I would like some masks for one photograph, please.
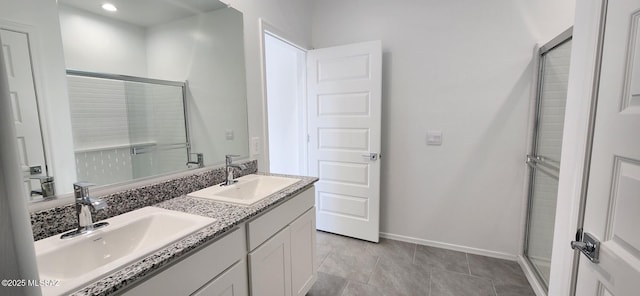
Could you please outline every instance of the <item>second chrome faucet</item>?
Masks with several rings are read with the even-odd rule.
[[[242,170],[245,169],[245,166],[241,164],[240,165],[234,164],[232,163],[233,159],[231,158],[235,157],[239,157],[239,155],[226,155],[225,158],[225,181],[219,186],[226,186],[234,184],[238,182],[238,181],[234,179],[234,169]]]
[[[94,223],[92,213],[101,210],[108,208],[105,200],[89,197],[89,186],[95,185],[87,182],[78,182],[74,184],[74,188],[76,212],[78,224],[78,228],[76,230],[66,233],[61,236],[62,239],[75,237],[80,235],[92,232],[97,229],[107,226],[107,222]]]

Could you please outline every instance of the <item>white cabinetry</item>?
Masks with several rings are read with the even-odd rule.
[[[316,225],[315,208],[311,208],[289,226],[291,234],[291,253],[292,295],[297,296],[304,296],[315,282],[316,278],[316,272],[314,263],[316,250]]]
[[[206,246],[173,265],[163,270],[123,293],[128,296],[143,295],[190,295],[194,293],[198,295],[224,295],[247,296],[247,271],[244,257],[246,253],[245,244],[245,231],[242,227]],[[231,288],[231,292],[222,289]]]
[[[314,263],[315,257],[315,208],[313,207],[315,198],[315,191],[312,187],[273,210],[254,220],[247,223],[249,254],[250,291],[252,296],[298,296],[305,295],[316,280],[316,272]]]
[[[251,286],[251,295],[255,296],[262,295],[268,295],[291,296],[291,268],[290,245],[290,235],[289,228],[287,227],[272,237],[262,245],[249,254]]]
[[[163,269],[125,291],[122,295],[130,296],[145,295],[237,296],[304,296],[314,283],[317,277],[315,267],[316,220],[314,204],[315,200],[315,188],[311,187],[269,211],[244,224],[218,240],[198,249],[175,264]]]
[[[196,292],[191,296],[244,296],[248,295],[247,277],[246,260],[241,260],[228,269],[221,275],[216,278]]]

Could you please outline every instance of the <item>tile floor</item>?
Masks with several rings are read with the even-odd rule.
[[[317,236],[317,248],[318,280],[306,296],[400,296],[404,295],[443,296],[535,296],[517,262],[487,257],[392,240],[383,239],[377,244],[318,231]]]

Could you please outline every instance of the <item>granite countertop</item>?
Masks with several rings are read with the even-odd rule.
[[[214,223],[204,228],[133,263],[121,268],[90,284],[78,290],[70,295],[108,295],[120,290],[137,280],[173,262],[194,249],[227,234],[236,226],[273,208],[297,194],[309,188],[319,178],[309,177],[259,173],[257,174],[297,178],[301,180],[251,206],[239,206],[215,201],[188,197],[184,195],[152,205],[157,207],[199,215],[217,219]]]

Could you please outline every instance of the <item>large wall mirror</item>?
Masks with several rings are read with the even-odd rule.
[[[197,166],[186,162],[197,159],[193,154],[202,153],[205,165],[223,164],[225,154],[238,154],[248,158],[248,129],[242,13],[216,0],[111,0],[115,9],[103,8],[104,0],[58,0],[57,5],[38,8],[55,15],[59,21],[63,54],[57,58],[64,60],[68,97],[62,98],[38,94],[38,81],[10,81],[11,87],[22,88],[19,96],[13,96],[17,131],[26,190],[31,193],[28,199],[32,201],[43,200],[42,184],[53,178],[57,195],[70,193],[71,184],[59,184],[58,180],[84,180],[100,185],[124,184],[132,181],[186,170]],[[33,74],[23,74],[23,80],[47,78],[29,59],[31,53],[47,51],[47,44],[39,43],[36,50],[28,32],[5,26],[2,30],[3,55],[14,68],[7,70],[19,73],[16,69],[33,70]],[[43,115],[43,108],[53,108],[62,101],[69,106],[69,119]],[[56,152],[62,149],[72,150],[75,164],[56,169]],[[68,142],[46,134],[47,129],[66,129],[72,134]],[[12,0],[8,8],[17,10],[37,7]],[[0,14],[0,24],[13,22]],[[53,56],[44,52],[44,60]]]

